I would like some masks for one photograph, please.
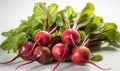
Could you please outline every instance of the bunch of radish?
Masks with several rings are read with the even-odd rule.
[[[104,69],[106,68],[102,68],[97,65],[90,60],[91,51],[90,53],[90,51],[86,46],[90,40],[85,40],[82,45],[79,45],[81,38],[79,33],[76,28],[72,28],[72,30],[69,26],[69,29],[67,29],[62,33],[61,38],[62,41],[55,44],[54,45],[51,51],[49,47],[48,47],[54,40],[51,39],[51,34],[55,32],[57,29],[57,27],[54,28],[48,33],[47,31],[40,31],[35,34],[34,38],[34,42],[28,42],[25,44],[20,45],[19,50],[18,48],[19,52],[19,53],[16,57],[11,60],[7,62],[0,62],[0,64],[5,64],[9,63],[13,61],[17,58],[20,57],[24,59],[24,60],[28,60],[29,61],[25,63],[20,65],[16,68],[16,70],[20,67],[24,65],[29,64],[35,61],[37,61],[42,64],[44,64],[49,63],[51,58],[52,58],[58,61],[57,65],[56,65],[52,71],[53,71],[58,67],[61,62],[68,60],[69,56],[70,57],[73,63],[81,65],[88,63],[89,63],[103,70],[108,70],[112,68]],[[69,47],[72,47],[72,53],[70,53],[70,51]],[[77,26],[76,23],[72,26],[76,27]]]
[[[55,15],[58,15],[58,16],[53,17],[52,13],[54,12],[54,10],[57,6],[53,8],[53,11],[52,12],[50,12],[50,14],[48,14],[48,12],[49,10],[46,11],[46,9],[43,9],[44,11],[46,11],[45,13],[45,19],[43,20],[42,21],[44,21],[45,24],[44,24],[44,27],[42,26],[42,28],[44,28],[44,29],[42,29],[36,32],[36,33],[32,39],[28,39],[28,41],[24,43],[19,45],[19,47],[18,47],[18,53],[17,56],[10,60],[10,61],[7,61],[7,62],[0,62],[0,64],[8,64],[8,63],[11,63],[12,61],[16,60],[18,57],[20,57],[28,62],[24,63],[16,67],[15,71],[22,66],[29,64],[35,61],[36,61],[42,64],[48,64],[54,61],[57,61],[56,65],[54,66],[54,68],[52,69],[52,71],[55,71],[60,64],[61,62],[69,61],[69,60],[75,64],[77,64],[77,65],[85,65],[86,63],[88,63],[93,65],[96,66],[98,68],[103,70],[110,70],[111,68],[103,68],[94,63],[96,64],[90,59],[90,57],[92,53],[89,48],[90,45],[93,45],[98,43],[101,43],[102,41],[106,41],[106,38],[104,39],[105,36],[102,34],[102,37],[101,37],[101,31],[104,30],[104,28],[101,30],[100,33],[96,33],[94,34],[93,31],[92,32],[90,31],[89,33],[88,31],[91,30],[91,29],[89,29],[88,31],[86,31],[86,26],[87,28],[92,28],[86,25],[80,26],[79,22],[81,21],[82,22],[83,21],[84,24],[84,20],[82,20],[82,21],[81,20],[83,18],[84,19],[84,17],[88,18],[88,17],[90,18],[89,20],[86,20],[88,25],[91,23],[91,20],[90,19],[92,19],[92,24],[94,20],[93,20],[93,14],[89,16],[89,13],[87,15],[85,14],[84,13],[88,13],[86,12],[87,10],[86,9],[89,9],[89,8],[85,7],[85,10],[82,11],[85,11],[84,13],[82,13],[83,15],[78,15],[77,17],[76,16],[72,19],[73,22],[72,22],[72,24],[70,24],[71,22],[69,21],[68,17],[65,17],[65,20],[64,21],[66,21],[67,18],[67,24],[65,24],[61,26],[61,24],[62,22],[61,21],[63,20],[63,16],[61,17],[61,15],[59,15],[59,13],[61,14],[60,12],[62,12],[63,15],[63,12],[62,11],[55,13]],[[84,33],[87,35],[85,36],[84,41],[82,37],[84,36],[80,34],[80,32],[81,30],[84,31]],[[51,20],[55,22],[52,22],[53,23],[52,25],[50,24],[51,22],[48,21],[51,21],[50,19],[51,17],[56,18],[57,17],[60,21],[57,20],[58,19],[54,20],[54,19]],[[36,17],[34,18],[34,15],[36,16],[37,15],[37,18],[41,19],[39,18],[39,14],[38,13],[36,13],[33,15],[33,18],[36,20]],[[44,8],[44,4],[46,5],[45,3],[41,3],[42,4],[36,7],[39,7],[38,9],[41,8],[39,7],[40,6]],[[59,31],[61,31],[61,28],[65,27],[65,29],[64,30],[62,29],[64,31],[60,34],[60,32]],[[90,6],[90,8],[92,8],[92,6],[91,3],[88,3],[89,5],[86,6]],[[49,6],[50,9],[52,9],[53,6],[56,4],[51,5],[51,7]],[[27,28],[28,30],[25,31],[25,32],[28,32],[29,28]],[[108,31],[108,30],[103,31],[103,33]],[[36,11],[38,11],[37,8],[35,8]],[[59,34],[59,35],[56,36],[56,33]],[[72,10],[71,7],[68,8]],[[44,18],[44,16],[41,17],[41,18]],[[41,21],[38,23],[39,24],[41,23]],[[72,17],[69,15],[69,17]],[[40,11],[42,10],[40,9]],[[44,13],[42,13],[43,15]],[[37,23],[38,21],[36,21]],[[59,25],[57,23],[59,23]],[[102,27],[104,27],[103,25]],[[108,32],[107,34],[109,34]],[[66,22],[63,22],[66,23]],[[67,28],[66,25],[67,25]],[[28,33],[27,34],[29,35]],[[73,20],[74,19],[74,21]],[[89,22],[89,24],[88,23]]]

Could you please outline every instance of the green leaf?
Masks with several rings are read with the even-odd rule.
[[[35,17],[37,16],[33,15],[32,16],[29,20],[28,22],[32,30],[36,28],[37,28],[37,26],[41,23],[37,20],[39,19]]]
[[[101,35],[99,36],[102,40],[107,42],[111,45],[113,45],[113,46],[118,44],[120,41],[120,32],[117,31],[117,25],[114,23],[105,23],[105,24],[101,29],[99,34]]]
[[[42,19],[38,16],[35,16],[35,18],[39,23],[43,24],[44,23]]]
[[[85,29],[86,32],[88,33],[92,33],[92,34],[97,31],[98,27],[97,29],[98,26],[96,24],[90,23],[92,24],[88,24]]]
[[[117,29],[117,25],[114,23],[105,23],[105,25],[103,27],[103,31],[116,30]]]
[[[6,37],[13,35],[15,31],[15,29],[12,29],[7,32],[2,32],[2,34],[5,38]]]
[[[107,42],[111,45],[113,45],[113,46],[118,44],[119,42],[120,44],[120,32],[113,30],[108,30],[110,31],[102,32],[100,37],[101,37],[102,40]]]
[[[103,60],[103,56],[99,54],[92,54],[90,58],[92,61],[102,61]]]
[[[93,23],[99,25],[97,26],[101,27],[103,23],[103,18],[99,16],[94,16],[94,20]]]
[[[76,13],[75,12],[71,6],[67,6],[66,8],[67,14],[70,20],[71,19],[76,17]]]
[[[50,15],[54,14],[57,10],[58,9],[58,5],[54,3],[48,6],[48,14]]]
[[[86,34],[85,31],[79,31],[81,38],[81,40],[84,40],[86,38]]]
[[[81,15],[79,22],[78,23],[78,27],[84,27],[89,24],[93,22],[94,18],[94,16],[93,15],[89,16],[86,14],[82,16]]]
[[[90,15],[94,13],[94,5],[92,3],[88,2],[84,8],[81,13],[81,15],[86,15],[84,14]]]
[[[81,11],[78,15],[78,27],[77,25],[78,29],[80,27],[84,27],[88,24],[92,22],[93,22],[94,16],[94,5],[91,3],[89,1],[83,9],[82,12]]]
[[[7,50],[9,52],[12,47],[11,48],[12,43],[13,42],[11,42],[7,39],[6,39],[1,43],[0,48],[4,49],[2,50]],[[9,46],[8,47],[8,45],[9,45]]]
[[[71,6],[67,6],[64,10],[60,11],[62,14],[63,19],[64,21],[64,25],[65,23],[68,27],[68,23],[70,25],[73,25],[74,21],[74,20],[76,17],[76,13]]]
[[[86,25],[85,31],[90,33],[95,34],[100,33],[100,30],[103,24],[103,18],[98,16],[95,16],[94,14],[93,20],[89,23]]]
[[[21,33],[20,33],[16,35],[12,36],[14,35],[8,37],[6,40],[4,40],[0,46],[0,48],[1,48],[9,52],[11,49],[14,53],[15,52],[17,51],[19,46],[22,44],[26,43],[28,40],[25,33],[23,32]]]
[[[56,25],[59,26],[63,26],[64,24],[63,19],[61,13],[58,12],[57,18],[56,21]]]
[[[51,35],[52,39],[57,37],[60,36],[59,32],[57,31]]]
[[[47,10],[46,5],[46,3],[42,2],[37,2],[39,3],[35,3],[35,6],[33,11],[36,16],[39,16],[43,19],[47,18],[46,17]]]
[[[61,26],[63,27],[60,27],[59,31],[60,37],[65,30],[66,30],[66,26]]]
[[[55,24],[55,23],[57,16],[57,12],[53,13],[55,14],[50,15],[48,19],[50,20],[48,20],[49,26],[49,30],[53,24],[54,26]]]
[[[52,4],[48,6],[48,24],[49,24],[48,28],[50,29],[54,24],[55,26],[56,16],[57,18],[57,13],[58,5],[54,3],[52,3]]]

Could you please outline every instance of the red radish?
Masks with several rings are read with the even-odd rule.
[[[33,42],[27,42],[26,44],[22,45],[19,47],[19,51],[20,57],[26,60],[30,60],[34,58],[33,55],[33,53],[32,53],[28,56],[25,55],[28,54],[31,50],[34,44]]]
[[[78,31],[73,29],[69,29],[65,30],[62,34],[62,40],[65,45],[68,41],[68,45],[73,45],[71,46],[75,45],[73,43],[74,41],[75,44],[79,44],[80,42],[80,35]],[[73,39],[73,41],[71,40]],[[72,39],[71,38],[72,36]]]
[[[36,47],[33,54],[34,58],[32,60],[18,66],[15,70],[15,71],[20,67],[31,63],[35,61],[37,61],[42,64],[46,64],[50,61],[51,55],[51,53],[48,47],[41,46],[37,46],[39,47]]]
[[[38,58],[36,60],[40,63],[45,64],[49,62],[51,55],[51,53],[48,47],[40,46],[38,46],[34,51],[33,55],[35,56],[33,57]]]
[[[47,45],[48,46],[51,42],[51,34],[52,34],[59,28],[57,26],[53,28],[49,33],[46,31],[40,31],[35,34],[34,39],[35,43],[33,47],[30,52],[31,53],[26,54],[26,56],[29,56],[34,50],[36,45],[42,46]]]
[[[72,54],[71,59],[74,63],[80,65],[78,64],[82,65],[88,63],[89,63],[95,66],[100,69],[105,70],[110,70],[112,68],[103,68],[99,66],[90,60],[90,56],[91,52],[90,51],[87,47],[83,46],[79,46],[78,48],[73,49],[73,50]]]
[[[32,48],[34,43],[32,42],[28,42],[25,44],[20,45],[19,49],[18,47],[19,51],[18,55],[9,61],[5,62],[0,62],[0,64],[6,64],[11,62],[15,60],[19,57],[20,57],[25,60],[30,60],[34,58],[32,53],[28,56],[25,55],[28,54]]]
[[[35,43],[37,40],[38,42],[37,41],[37,45],[47,45],[51,42],[51,38],[50,34],[46,31],[39,31],[34,37],[34,38]],[[38,40],[39,40],[40,41],[38,41]]]
[[[65,45],[66,44],[60,43],[56,44],[52,49],[52,55],[54,59],[58,61],[59,60],[60,60],[64,52],[65,51],[66,51],[65,55],[64,55],[62,60],[64,61],[68,58],[69,54],[69,49],[67,48],[66,50]]]
[[[58,67],[61,62],[66,60],[67,58],[68,60],[69,54],[69,49],[66,47],[68,46],[62,43],[59,43],[55,45],[52,49],[52,55],[54,59],[58,61],[57,65],[54,67],[52,71],[53,71]]]
[[[37,42],[36,44],[44,46],[42,45],[48,45],[51,41],[51,34],[52,34],[56,31],[58,27],[57,26],[53,28],[50,32],[44,31],[40,31],[36,33],[34,37],[34,41]]]

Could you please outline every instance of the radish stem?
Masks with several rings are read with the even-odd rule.
[[[77,30],[77,25],[79,21],[80,17],[80,14],[74,23],[73,28],[75,30]]]
[[[99,66],[91,61],[87,61],[87,63],[89,63],[95,66],[100,69],[105,70],[109,70],[113,68],[103,68]]]
[[[29,61],[16,67],[15,71],[18,71],[16,70],[22,66],[29,64],[35,61],[37,58],[34,59]]]
[[[73,39],[72,35],[70,35],[71,40],[74,46],[77,47],[77,46]]]
[[[54,33],[58,28],[58,26],[55,26],[49,33],[50,35]]]
[[[48,23],[48,13],[46,16],[46,31],[47,31],[49,26]]]
[[[0,64],[7,64],[17,59],[20,55],[18,53],[18,55],[9,61],[5,62],[0,62]]]

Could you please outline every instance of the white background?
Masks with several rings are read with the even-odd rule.
[[[5,31],[8,31],[9,29],[18,27],[19,24],[21,19],[27,19],[27,16],[31,16],[32,14],[33,9],[34,5],[34,2],[43,1],[45,1],[47,4],[48,5],[54,2],[55,3],[59,4],[59,10],[65,8],[65,6],[70,5],[78,12],[82,10],[82,9],[85,5],[88,2],[92,2],[95,6],[95,14],[103,17],[105,22],[115,22],[118,26],[119,27],[118,29],[120,32],[120,0],[0,0],[0,34]],[[110,67],[113,69],[108,71],[119,71],[120,63],[120,49],[118,48],[116,49],[110,49],[106,51],[104,51],[96,52],[102,54],[104,56],[104,60],[100,62],[96,63],[103,67]],[[61,70],[62,71],[96,71],[102,71],[93,66],[89,64],[85,65],[87,66],[82,66],[74,65],[71,63],[65,63],[60,65],[59,69],[55,70],[57,71]],[[46,65],[42,65],[36,62],[32,63],[32,64],[22,67],[16,71],[51,71],[51,70],[54,66],[54,64]],[[17,60],[11,64],[5,65],[0,65],[0,71],[14,71],[17,66],[22,63],[24,63],[24,61],[20,59]],[[9,55],[4,52],[5,51],[0,50],[0,61],[6,61],[15,56],[17,54],[9,54]],[[4,37],[0,35],[0,44],[5,39]]]

